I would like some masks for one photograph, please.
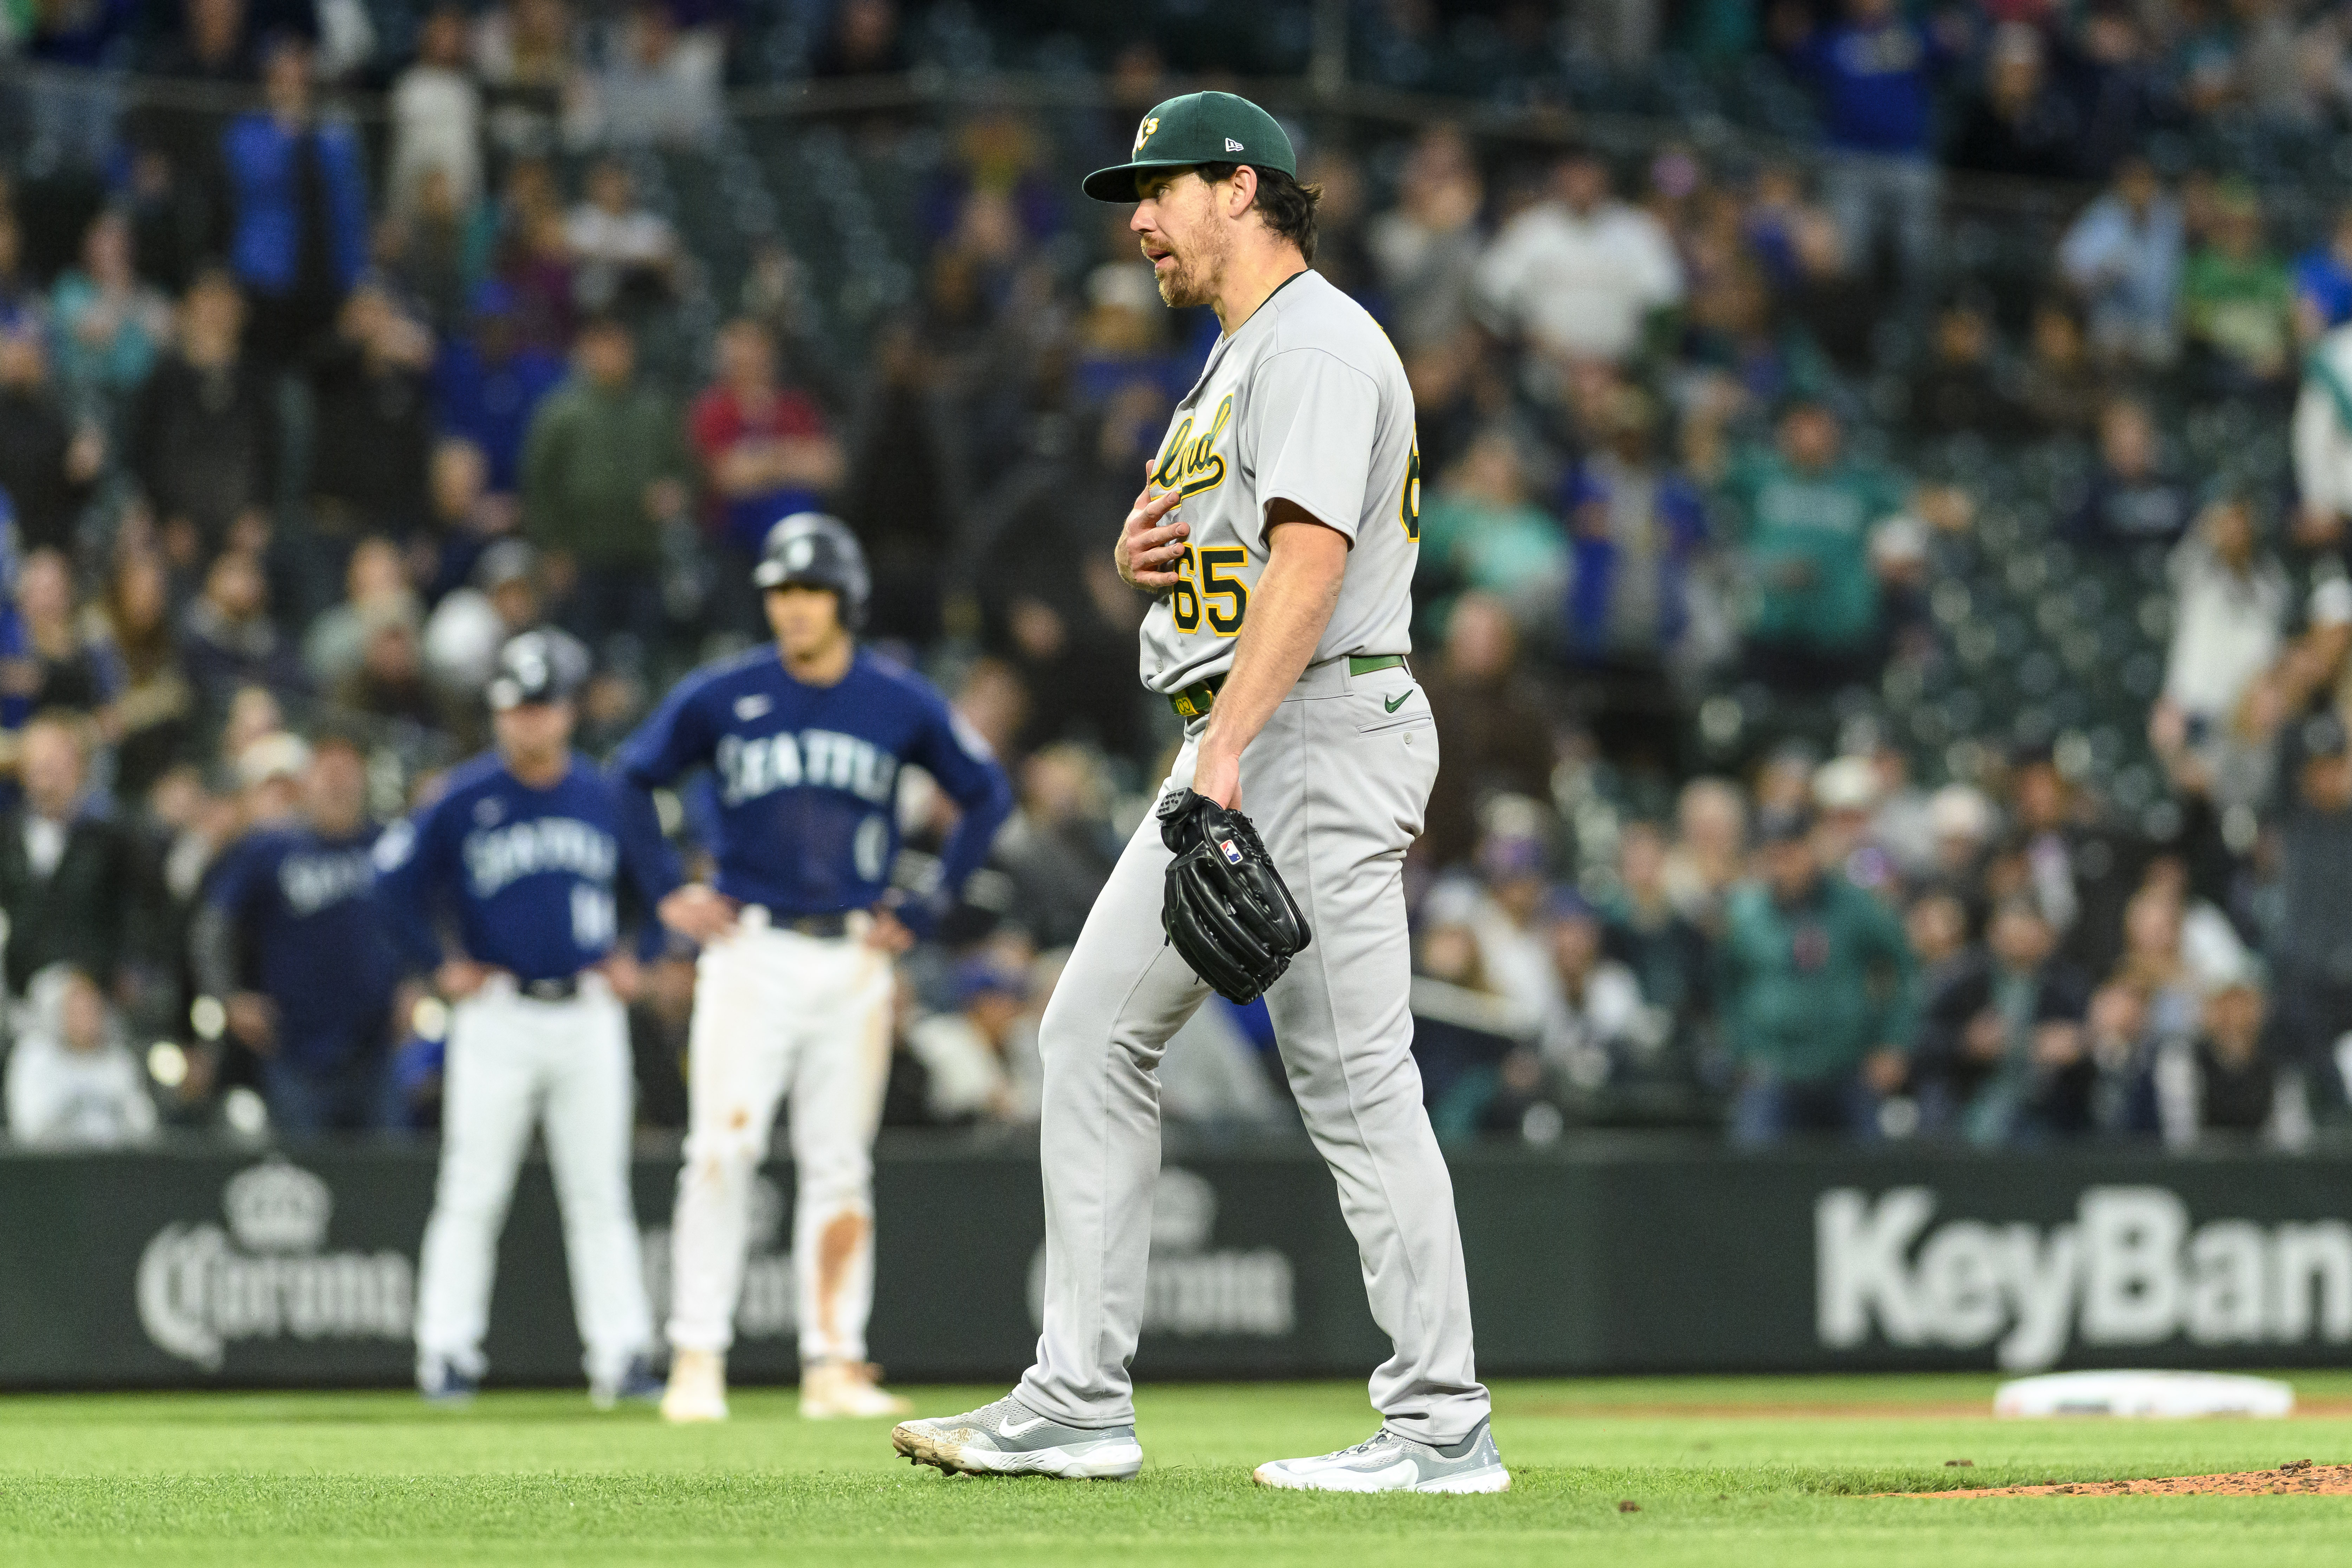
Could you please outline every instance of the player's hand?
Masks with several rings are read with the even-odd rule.
[[[737,921],[737,904],[706,883],[689,883],[676,889],[661,900],[657,912],[664,924],[699,944],[707,944],[734,933]]]
[[[231,1034],[250,1049],[262,1056],[273,1054],[276,1047],[276,1006],[267,995],[251,992],[239,992],[228,996],[224,1003],[226,1026]]]
[[[1205,739],[1196,757],[1195,773],[1192,787],[1194,792],[1230,809],[1237,809],[1241,803],[1241,785],[1239,758],[1214,747],[1213,742]]]
[[[614,997],[625,1005],[635,1002],[642,988],[643,973],[634,955],[615,949],[597,966]]]
[[[1181,554],[1190,526],[1181,520],[1166,521],[1167,515],[1181,500],[1181,490],[1174,488],[1153,497],[1148,482],[1125,520],[1113,556],[1121,578],[1131,585],[1156,593],[1173,587],[1180,579],[1177,573],[1169,569]]]
[[[914,946],[917,939],[906,924],[889,909],[877,906],[871,911],[872,922],[863,940],[867,947],[890,954],[903,953]]]
[[[434,981],[435,988],[442,997],[452,1002],[462,1000],[478,993],[488,981],[494,972],[490,966],[470,959],[455,958],[445,961],[436,971]]]

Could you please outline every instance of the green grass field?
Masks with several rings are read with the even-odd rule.
[[[2330,1414],[2280,1423],[1994,1422],[1990,1378],[1516,1381],[1496,1387],[1496,1432],[1516,1482],[1507,1496],[1331,1498],[1260,1490],[1247,1478],[1259,1459],[1341,1447],[1372,1429],[1360,1384],[1156,1386],[1138,1399],[1147,1468],[1129,1484],[949,1479],[891,1456],[885,1424],[803,1424],[787,1391],[739,1391],[734,1422],[720,1427],[667,1430],[644,1409],[597,1416],[577,1394],[494,1394],[467,1411],[433,1411],[401,1394],[19,1396],[0,1400],[0,1562],[9,1564],[538,1563],[1150,1564],[1256,1568],[1313,1563],[1890,1564],[2335,1564],[2352,1559],[2352,1497],[2032,1499],[1957,1501],[1872,1497],[1884,1490],[2268,1468],[2291,1458],[2352,1460],[2352,1420]],[[965,1408],[1002,1390],[915,1390],[924,1414]],[[2299,1393],[2346,1408],[2352,1374],[2296,1377]]]

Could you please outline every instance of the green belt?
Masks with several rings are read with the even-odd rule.
[[[1176,716],[1187,722],[1210,713],[1216,695],[1225,681],[1226,674],[1221,673],[1168,694],[1168,700]],[[1361,676],[1382,670],[1407,667],[1406,655],[1394,654],[1377,656],[1349,656],[1347,662],[1350,676]]]

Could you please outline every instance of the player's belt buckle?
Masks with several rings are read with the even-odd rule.
[[[796,916],[777,920],[773,922],[784,929],[804,936],[824,939],[838,939],[849,933],[849,917],[847,913],[837,912],[830,914]]]
[[[522,983],[519,987],[520,994],[528,999],[542,1002],[557,1002],[573,999],[579,994],[580,985],[578,975],[538,979]]]

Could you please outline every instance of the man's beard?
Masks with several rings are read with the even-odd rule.
[[[1174,264],[1167,272],[1155,274],[1158,289],[1164,304],[1177,310],[1213,303],[1215,298],[1213,282],[1225,247],[1204,236],[1196,247],[1188,247],[1189,254],[1173,256]]]

